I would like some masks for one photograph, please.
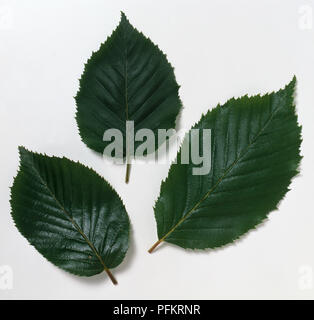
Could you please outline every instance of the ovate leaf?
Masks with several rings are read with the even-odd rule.
[[[24,147],[20,147],[20,169],[14,181],[11,191],[11,200],[12,216],[19,231],[44,257],[57,266],[71,273],[81,276],[91,276],[105,271],[114,283],[117,283],[109,269],[114,268],[122,262],[128,248],[129,220],[124,206],[118,195],[105,180],[92,170],[80,164],[64,158],[50,157],[28,151]]]
[[[194,164],[175,164],[171,166],[167,179],[162,183],[160,194],[155,206],[155,216],[157,223],[159,241],[151,248],[150,253],[160,242],[165,241],[185,248],[202,249],[220,247],[233,241],[263,221],[271,211],[276,209],[280,200],[284,197],[293,176],[298,173],[298,166],[301,158],[299,152],[301,140],[301,128],[298,124],[294,103],[294,92],[296,80],[295,77],[285,88],[277,92],[262,96],[244,97],[237,99],[231,99],[222,106],[218,106],[203,116],[193,129],[211,129],[211,169],[208,175],[193,175]],[[178,163],[180,162],[182,148],[178,155]]]
[[[122,133],[124,142],[122,156],[128,159],[130,151],[126,147],[126,121],[134,121],[134,132],[144,128],[152,130],[157,138],[157,130],[174,128],[177,115],[181,107],[181,102],[178,95],[179,86],[176,81],[173,68],[168,61],[166,57],[158,47],[131,25],[122,12],[120,24],[97,52],[93,53],[85,66],[84,72],[80,80],[80,88],[76,97],[77,111],[76,118],[82,140],[88,147],[102,154],[105,148],[113,141],[103,141],[104,132],[108,129],[118,129]],[[135,150],[140,143],[135,141]],[[155,149],[159,146],[156,140]]]

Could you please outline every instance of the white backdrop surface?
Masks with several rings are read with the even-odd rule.
[[[179,299],[284,298],[289,299],[314,298],[313,268],[314,264],[314,213],[313,209],[314,153],[314,31],[311,25],[311,11],[314,7],[314,2],[309,0],[189,0],[135,0],[131,1],[69,0],[44,1],[40,0],[0,0],[0,144],[1,148],[0,167],[0,271],[6,264],[13,272],[13,289],[0,289],[0,299]],[[163,245],[150,256],[146,251],[157,239],[153,208],[154,202],[158,196],[161,180],[165,178],[170,165],[140,164],[133,166],[130,185],[123,184],[125,167],[105,164],[101,157],[92,152],[81,142],[74,117],[75,105],[74,97],[78,89],[78,81],[86,61],[119,23],[120,10],[124,11],[132,24],[153,40],[167,55],[175,70],[184,107],[179,127],[188,128],[198,120],[202,113],[234,96],[250,95],[277,90],[289,82],[295,73],[298,79],[296,103],[303,134],[301,175],[294,180],[290,191],[282,202],[278,211],[271,213],[267,222],[234,244],[218,250],[201,252],[187,251],[168,244]],[[64,272],[45,260],[17,231],[10,216],[10,187],[18,168],[18,145],[23,145],[31,150],[58,156],[64,156],[92,167],[112,184],[123,199],[132,222],[131,247],[124,262],[113,271],[120,283],[114,287],[104,273],[91,278],[79,278]]]

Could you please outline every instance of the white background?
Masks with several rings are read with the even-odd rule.
[[[314,2],[309,0],[202,0],[141,0],[126,1],[56,0],[52,1],[32,0],[0,0],[0,266],[7,265],[13,269],[13,289],[0,291],[0,299],[26,298],[151,299],[289,298],[314,298],[314,285],[311,281],[311,269],[314,265],[314,214],[313,210],[314,152],[313,144],[314,132],[314,29],[304,29],[304,12],[314,7]],[[78,81],[86,61],[119,23],[120,10],[124,11],[132,24],[152,39],[167,55],[174,67],[184,108],[179,126],[188,128],[200,118],[201,113],[234,96],[262,93],[279,89],[289,82],[294,73],[298,78],[297,105],[300,122],[303,126],[303,134],[301,175],[294,180],[290,191],[282,202],[278,211],[271,213],[266,223],[237,242],[220,250],[200,252],[187,251],[168,244],[163,245],[150,256],[146,251],[157,239],[152,207],[158,195],[161,180],[166,177],[169,165],[139,164],[133,167],[130,185],[123,184],[125,167],[105,164],[100,156],[90,150],[81,142],[74,117],[75,103],[73,98],[78,90]],[[92,167],[112,184],[123,199],[132,222],[131,246],[125,261],[113,271],[119,282],[119,286],[113,286],[104,273],[91,278],[81,278],[70,275],[46,261],[17,231],[10,216],[9,191],[18,167],[18,145],[23,145],[34,151],[71,158]]]

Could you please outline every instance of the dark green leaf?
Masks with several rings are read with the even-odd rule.
[[[112,141],[103,141],[104,131],[112,128],[119,129],[122,133],[125,141],[126,129],[126,120],[134,121],[135,134],[139,129],[145,128],[150,129],[156,133],[158,129],[167,129],[174,128],[177,115],[181,107],[181,102],[178,95],[179,86],[176,82],[173,69],[166,57],[152,42],[130,24],[125,15],[122,13],[120,24],[97,52],[93,53],[86,66],[80,81],[80,89],[76,96],[77,110],[76,117],[82,141],[90,148],[102,154],[104,149]],[[123,149],[123,157],[128,157],[125,143]],[[155,143],[155,150],[159,144]],[[136,148],[139,143],[134,143]]]
[[[57,266],[71,273],[81,276],[90,276],[100,273],[105,270],[113,282],[116,282],[109,269],[114,268],[122,262],[128,248],[129,220],[124,206],[120,198],[107,182],[95,172],[79,163],[76,163],[65,158],[50,157],[28,151],[24,147],[20,147],[20,169],[14,181],[11,191],[11,200],[12,216],[18,229],[22,234],[44,257]]]
[[[168,177],[162,184],[159,198],[156,203],[155,210],[159,241],[151,248],[150,253],[162,240],[186,248],[195,248],[200,249],[220,247],[233,241],[263,221],[267,216],[269,212],[276,209],[279,202],[285,195],[292,178],[298,173],[298,166],[301,158],[299,152],[301,140],[301,127],[298,126],[294,103],[294,90],[296,81],[295,77],[285,88],[277,92],[262,96],[244,97],[230,100],[222,106],[218,106],[204,115],[194,128],[198,129],[211,128],[211,172],[206,175],[192,175],[193,164],[173,164],[170,169]],[[180,151],[178,155],[178,163],[181,155]]]

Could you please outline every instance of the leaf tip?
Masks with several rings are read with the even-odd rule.
[[[21,146],[18,146],[19,153],[27,151],[25,147],[20,145]]]
[[[20,158],[21,159],[25,156],[29,155],[30,153],[31,155],[31,151],[27,150],[24,146],[18,146],[18,150]]]
[[[120,20],[120,24],[122,22],[128,22],[128,20],[124,12],[122,11],[120,11],[121,16]]]
[[[297,80],[296,75],[294,75],[291,81],[288,85],[290,87],[294,88],[296,84]]]

